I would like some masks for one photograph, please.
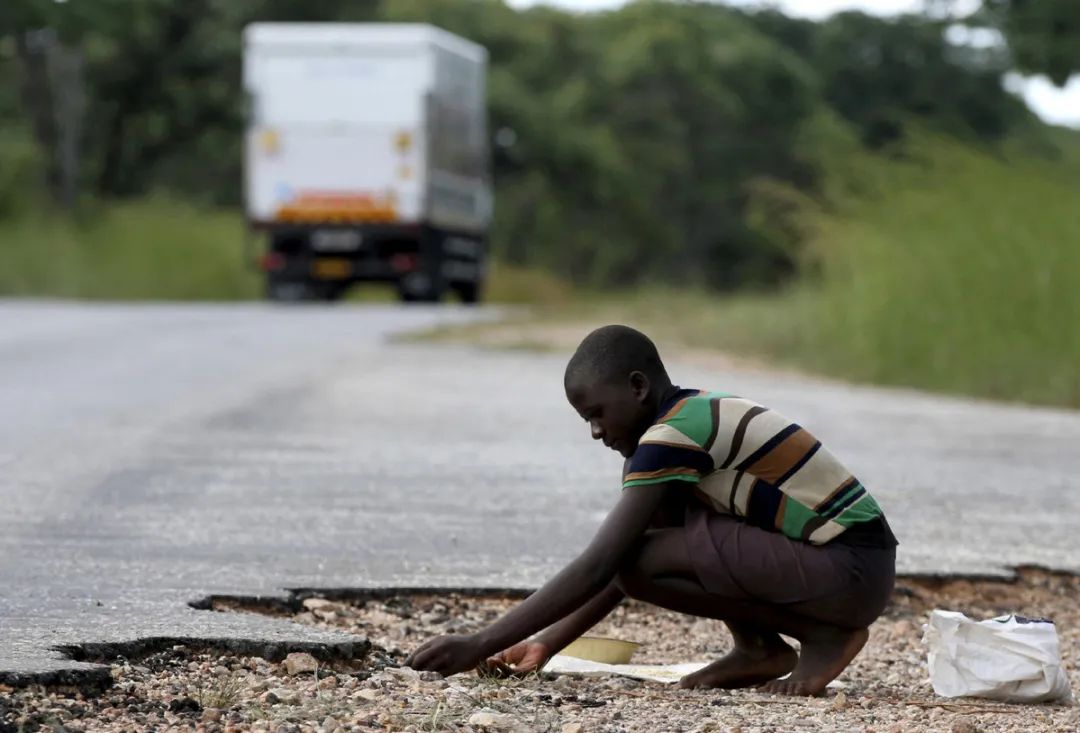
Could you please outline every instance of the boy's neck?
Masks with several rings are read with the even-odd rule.
[[[659,412],[661,406],[673,398],[680,389],[677,385],[673,385],[670,381],[665,385],[659,386],[654,393],[656,396],[652,404],[652,408],[654,412]]]

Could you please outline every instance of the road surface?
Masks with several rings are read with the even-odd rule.
[[[186,604],[210,594],[285,595],[287,589],[386,586],[536,586],[582,548],[616,496],[621,459],[595,443],[560,393],[565,354],[483,351],[466,347],[397,343],[388,337],[415,328],[491,315],[488,311],[393,306],[284,308],[267,305],[119,305],[0,300],[0,681],[48,679],[55,674],[93,674],[94,666],[71,660],[53,648],[155,637],[332,643],[345,638],[255,616],[200,612]],[[672,357],[668,367],[678,383],[738,393],[773,406],[812,430],[859,475],[883,505],[899,538],[902,573],[1001,574],[1022,563],[1079,571],[1080,413],[989,404],[744,370],[718,369]]]

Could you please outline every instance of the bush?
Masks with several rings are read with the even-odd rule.
[[[40,163],[33,143],[21,127],[13,126],[0,126],[0,218],[14,217],[40,197]]]

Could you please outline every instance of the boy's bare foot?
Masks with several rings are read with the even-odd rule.
[[[763,648],[746,648],[737,646],[725,656],[702,669],[682,678],[679,683],[680,688],[714,688],[731,689],[755,686],[784,675],[796,668],[798,656],[794,649],[782,642],[778,644]]]
[[[817,638],[802,640],[799,661],[791,675],[784,679],[776,679],[763,685],[762,689],[767,692],[778,694],[810,696],[819,696],[823,694],[828,683],[837,677],[854,658],[865,644],[868,638],[868,631],[864,629],[851,631],[838,628]]]

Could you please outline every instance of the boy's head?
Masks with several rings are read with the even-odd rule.
[[[637,330],[621,325],[609,325],[595,330],[582,341],[567,365],[564,377],[564,386],[568,401],[590,425],[593,438],[602,440],[606,446],[627,457],[633,454],[642,435],[655,418],[661,400],[671,383],[655,346],[649,338]]]

